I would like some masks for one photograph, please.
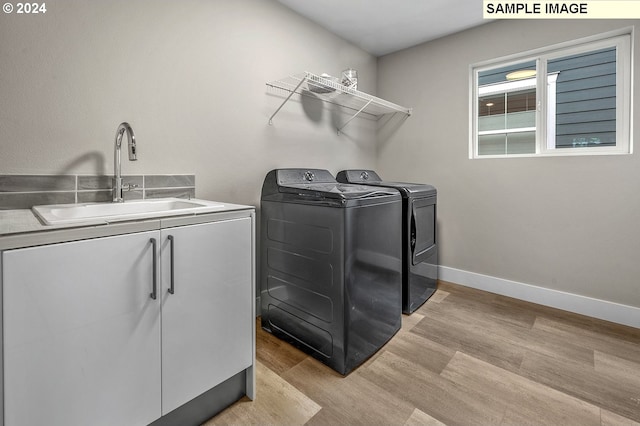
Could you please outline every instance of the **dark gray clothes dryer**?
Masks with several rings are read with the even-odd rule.
[[[402,231],[403,235],[403,310],[404,314],[410,314],[423,304],[435,291],[437,287],[438,271],[438,264],[436,238],[436,207],[437,191],[433,186],[424,184],[384,181],[373,170],[346,170],[338,173],[337,178],[339,182],[373,186],[379,188],[393,188],[399,190],[403,199]]]
[[[261,256],[260,275],[262,328],[302,349],[342,374],[347,374],[373,354],[400,329],[402,314],[402,280],[401,197],[397,190],[339,183],[328,171],[317,169],[277,169],[268,173],[263,183],[261,199]]]

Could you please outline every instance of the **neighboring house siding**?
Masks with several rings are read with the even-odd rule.
[[[584,143],[592,147],[597,140],[600,146],[616,146],[616,48],[605,49],[548,61],[548,73],[560,72],[556,83],[556,144],[557,148],[579,146]]]

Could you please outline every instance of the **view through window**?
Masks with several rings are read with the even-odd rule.
[[[473,101],[471,158],[502,156],[629,153],[630,149],[630,40],[630,35],[621,35],[542,51],[521,60],[496,61],[488,65],[473,67]]]

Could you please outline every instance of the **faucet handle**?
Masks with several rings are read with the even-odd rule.
[[[130,191],[134,189],[139,187],[139,185],[138,184],[126,183],[127,184],[123,184],[122,187],[123,190]]]

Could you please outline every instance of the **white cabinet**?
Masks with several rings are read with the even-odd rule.
[[[147,425],[238,373],[248,368],[247,393],[252,393],[254,348],[253,273],[253,215],[243,217],[145,232],[4,251],[2,255],[4,383],[4,425]],[[173,293],[169,292],[173,276]]]
[[[160,237],[157,231],[5,251],[2,260],[4,352],[4,421],[6,426],[47,424],[68,425],[144,425],[160,417],[160,304],[149,297],[153,284],[153,249],[149,239]]]
[[[253,294],[251,286],[252,242],[250,218],[172,228],[162,230],[162,295],[162,410],[164,415],[211,388],[215,385],[251,366],[253,362],[252,350],[253,328],[251,319]],[[175,290],[170,294],[172,276]],[[174,256],[171,262],[172,244]]]

